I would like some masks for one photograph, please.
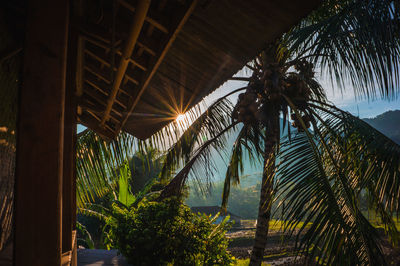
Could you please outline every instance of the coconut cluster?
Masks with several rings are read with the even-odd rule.
[[[239,97],[238,102],[233,111],[233,119],[237,120],[238,122],[242,122],[246,124],[248,124],[253,123],[257,121],[257,117],[260,109],[260,105],[261,103],[258,99],[257,95],[251,88],[249,86],[245,93],[240,94]]]
[[[305,60],[301,60],[297,62],[296,63],[294,66],[295,68],[300,74],[301,75],[305,77],[310,78],[314,77],[314,73],[313,68],[314,70],[314,65],[311,63]]]
[[[311,96],[311,91],[303,79],[310,78],[314,75],[312,64],[305,61],[300,61],[294,66],[299,74],[293,74],[285,75],[285,69],[276,63],[271,63],[265,66],[264,70],[257,73],[255,72],[251,78],[247,88],[245,92],[239,95],[238,101],[232,113],[232,118],[237,121],[246,124],[250,124],[258,122],[265,124],[269,115],[273,112],[286,111],[288,107],[283,95],[285,95],[293,101],[296,106],[300,111],[304,111]],[[293,126],[300,130],[302,128],[299,120],[292,114]],[[304,114],[303,120],[308,128],[310,125],[310,120],[308,116]]]
[[[306,108],[307,102],[310,98],[311,94],[311,90],[310,89],[302,79],[297,75],[289,75],[285,80],[286,84],[284,92],[284,94],[292,100],[296,105],[298,109],[303,110]]]
[[[290,118],[293,120],[292,125],[293,127],[297,128],[299,132],[303,131],[303,126],[302,128],[300,120],[297,118],[296,114],[292,113]],[[308,128],[312,125],[311,124],[310,120],[311,121],[310,117],[306,114],[304,116],[303,114],[301,118],[305,124],[306,128]]]

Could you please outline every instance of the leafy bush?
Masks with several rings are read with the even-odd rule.
[[[229,229],[230,225],[226,219],[220,224],[213,224],[214,220],[204,215],[200,216],[191,212],[190,208],[177,199],[167,199],[161,202],[149,201],[145,199],[135,208],[127,208],[113,204],[113,215],[107,219],[108,232],[107,233],[108,247],[119,249],[122,254],[134,265],[165,265],[169,264],[178,265],[228,265],[234,262],[234,258],[227,252],[228,241],[224,233]]]

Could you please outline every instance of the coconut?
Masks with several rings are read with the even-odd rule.
[[[302,118],[302,120],[306,122],[310,121],[310,117],[307,115],[303,115]]]
[[[245,122],[248,123],[253,121],[254,120],[254,116],[249,114],[246,114],[245,117]]]
[[[256,102],[253,102],[253,103],[248,106],[250,107],[248,107],[250,112],[255,113],[257,112],[258,108],[258,106]]]
[[[246,98],[250,101],[255,101],[257,97],[257,94],[253,92],[250,92],[246,93]]]

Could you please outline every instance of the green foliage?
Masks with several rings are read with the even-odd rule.
[[[250,259],[240,259],[240,261],[239,259],[235,265],[238,266],[248,266],[250,262]],[[272,265],[265,262],[262,262],[261,266],[269,266]]]
[[[104,234],[102,230],[105,224],[105,219],[110,215],[112,204],[115,203],[128,207],[132,205],[136,205],[146,196],[150,194],[156,195],[155,191],[160,190],[163,185],[158,182],[158,176],[160,172],[163,155],[155,149],[149,147],[145,150],[136,151],[132,156],[129,155],[133,153],[132,145],[135,143],[133,137],[126,134],[120,134],[117,140],[109,143],[105,142],[93,132],[88,130],[79,137],[80,145],[78,151],[78,172],[77,183],[79,184],[77,194],[79,203],[78,206],[78,221],[85,226],[92,236],[95,248],[105,248],[103,242]]]
[[[128,207],[132,204],[133,204],[135,200],[135,196],[132,193],[130,187],[129,182],[131,178],[131,175],[129,167],[126,163],[120,168],[120,174],[118,182],[118,186],[119,190],[118,195],[118,201],[124,205]]]
[[[232,187],[230,194],[230,198],[227,210],[233,214],[237,215],[245,219],[256,219],[257,217],[259,200],[260,192],[260,182],[257,184],[246,187],[241,185]],[[212,191],[208,194],[204,195],[194,186],[192,186],[190,191],[189,196],[186,200],[185,203],[192,207],[193,206],[217,206],[221,204],[221,197],[223,190],[224,186],[224,182],[220,182],[213,185]]]
[[[214,219],[206,216],[199,216],[191,212],[190,208],[177,199],[166,199],[160,202],[144,200],[135,208],[126,208],[113,205],[113,215],[107,219],[108,230],[107,234],[108,244],[108,248],[117,248],[127,258],[129,262],[135,265],[166,265],[170,264],[177,265],[230,265],[234,260],[226,250],[228,243],[225,232],[231,227],[226,218],[221,224],[213,224]]]
[[[84,225],[78,222],[77,221],[76,228],[78,233],[77,244],[79,246],[83,246],[86,248],[90,249],[94,249],[95,245],[91,235],[87,229]]]

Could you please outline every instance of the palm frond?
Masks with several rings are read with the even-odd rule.
[[[244,125],[240,130],[233,145],[228,166],[226,171],[223,191],[221,207],[223,211],[226,211],[229,196],[230,192],[230,188],[231,184],[236,185],[240,183],[240,176],[244,170],[243,163],[246,153],[248,157],[247,159],[254,164],[262,158],[263,158],[263,151],[261,147],[264,138],[262,130],[257,126],[248,126]]]
[[[229,113],[228,117],[229,119],[230,113],[226,108],[231,109],[231,104],[227,98],[231,95],[246,89],[245,87],[234,90],[218,99],[210,105],[205,102],[204,100],[192,108],[185,111],[183,121],[173,121],[149,138],[148,140],[139,142],[140,148],[144,148],[150,146],[162,151],[169,150],[175,143],[182,142],[183,138],[182,138],[188,130],[193,132],[194,131],[199,130],[199,124],[201,125],[203,120],[208,116],[212,117],[214,112],[214,114],[218,113],[219,108],[220,114]],[[210,119],[205,119],[209,121],[204,125],[209,126],[212,126],[208,124],[215,122],[217,127],[220,123],[218,116],[214,116],[214,120]],[[202,139],[207,137],[206,131],[204,128],[201,134]],[[211,114],[206,114],[210,110]],[[198,124],[196,126],[192,124]]]
[[[400,39],[399,31],[400,27],[400,18],[394,9],[393,0],[347,0],[335,1],[325,1],[321,7],[288,34],[284,37],[290,50],[297,53],[300,57],[305,56],[320,64],[322,70],[327,72],[342,89],[347,81],[351,82],[354,88],[356,96],[372,98],[379,96],[388,99],[392,99],[397,96],[400,88],[400,47],[399,43]]]
[[[182,190],[187,180],[190,173],[192,173],[197,182],[201,191],[205,193],[208,188],[204,189],[204,184],[208,185],[210,184],[211,176],[213,172],[216,168],[211,157],[211,150],[218,152],[222,151],[226,143],[226,135],[233,129],[234,129],[237,124],[238,123],[234,123],[229,125],[225,128],[217,133],[213,138],[206,141],[199,147],[193,151],[193,153],[185,165],[175,176],[164,189],[160,195],[160,199],[179,194]]]
[[[359,209],[359,197],[362,191],[367,191],[381,216],[381,221],[385,226],[387,234],[392,238],[393,242],[398,242],[399,236],[392,216],[394,212],[398,212],[399,200],[400,147],[389,139],[363,121],[335,107],[324,102],[314,101],[308,105],[307,111],[312,123],[313,132],[308,131],[291,99],[285,98],[296,113],[305,133],[297,134],[292,141],[286,141],[279,156],[282,162],[278,168],[280,195],[285,201],[285,210],[284,219],[288,221],[290,226],[288,230],[292,232],[297,224],[305,222],[297,236],[306,231],[300,242],[302,249],[311,258],[319,257],[320,262],[331,264],[374,264],[381,265],[385,263],[379,244],[379,237],[375,230]]]
[[[227,96],[244,89],[240,88],[218,99],[202,114],[192,123],[178,139],[168,150],[163,163],[163,167],[160,176],[163,181],[167,175],[182,164],[188,163],[193,154],[194,150],[204,144],[210,139],[214,138],[225,128],[232,124],[231,114],[233,109],[233,105],[227,98]]]
[[[285,203],[284,219],[288,225],[287,230],[292,233],[300,222],[304,223],[297,235],[301,251],[311,260],[318,258],[319,263],[326,263],[330,265],[358,265],[362,264],[383,265],[385,261],[377,241],[378,236],[375,230],[364,217],[355,203],[355,195],[347,192],[351,190],[348,183],[343,183],[341,173],[337,173],[321,145],[320,140],[307,133],[299,133],[289,142],[283,142],[279,157],[282,161],[277,170],[279,195]]]
[[[103,140],[93,132],[88,130],[77,139],[77,156],[76,160],[77,174],[77,203],[78,207],[83,207],[84,203],[93,202],[98,197],[104,196],[108,192],[113,191],[116,187],[116,183],[118,179],[117,169],[124,163],[126,159],[132,156],[136,142],[134,137],[125,133],[121,133],[116,139],[109,142]]]
[[[319,120],[321,124],[321,130],[322,134],[346,149],[347,156],[353,160],[349,160],[352,174],[359,184],[360,189],[367,189],[372,193],[371,197],[376,199],[379,203],[383,204],[386,211],[399,213],[400,209],[400,146],[380,132],[372,127],[362,120],[331,105],[323,104],[325,105],[311,105],[316,109],[313,113],[319,112]]]
[[[400,199],[399,197],[400,181],[400,146],[366,123],[348,113],[342,111],[333,106],[326,107],[314,106],[320,113],[320,116],[316,114],[314,116],[318,117],[321,124],[321,131],[336,147],[341,148],[340,152],[346,160],[346,171],[347,175],[351,176],[351,187],[359,193],[364,190],[368,193],[372,204],[376,209],[381,218],[381,222],[384,226],[387,234],[391,239],[394,244],[398,244],[400,240],[400,235],[395,225],[393,218],[395,212],[398,216]]]

